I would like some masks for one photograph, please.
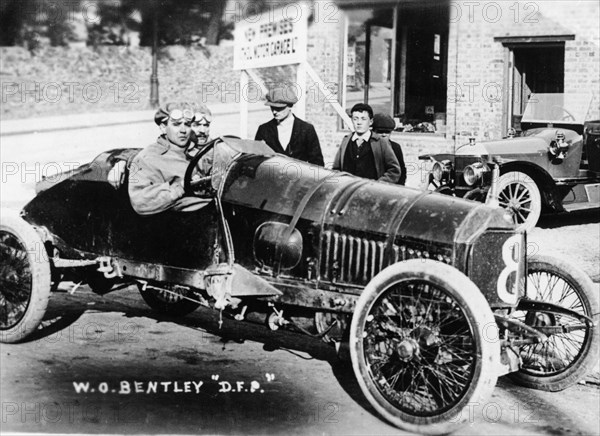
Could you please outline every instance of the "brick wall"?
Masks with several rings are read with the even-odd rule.
[[[328,15],[318,14],[313,16],[313,21],[309,24],[308,45],[308,62],[328,88],[338,94],[341,64],[341,48],[342,28],[344,24],[343,12],[338,9],[332,9]],[[321,143],[325,161],[332,161],[342,138],[346,133],[339,130],[339,117],[333,107],[327,102],[315,83],[308,77],[306,86],[308,90],[306,105],[306,117],[315,127]],[[319,7],[318,3],[315,7]]]
[[[600,70],[599,5],[597,1],[584,0],[576,2],[564,1],[520,2],[511,1],[481,2],[453,1],[451,7],[451,16],[448,73],[448,135],[458,135],[457,142],[463,142],[462,136],[474,132],[478,138],[500,138],[503,134],[502,115],[507,91],[504,87],[505,61],[503,43],[493,41],[495,37],[521,36],[576,35],[575,39],[565,43],[565,93],[590,92],[595,96],[588,118],[599,118]]]
[[[151,66],[152,62],[150,49],[143,47],[130,48],[126,47],[104,46],[97,49],[88,48],[46,47],[33,54],[20,47],[0,47],[0,77],[2,93],[1,119],[23,118],[87,112],[99,112],[140,110],[149,108]],[[231,70],[233,51],[231,46],[222,46],[203,49],[190,47],[172,46],[161,49],[158,64],[161,102],[165,100],[186,100],[203,101],[209,104],[235,101],[236,95],[235,91],[228,94],[226,90],[234,90],[239,81],[239,72]]]

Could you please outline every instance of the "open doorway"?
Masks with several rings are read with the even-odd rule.
[[[508,73],[510,86],[509,91],[509,108],[508,126],[520,131],[520,121],[531,93],[564,93],[564,43],[541,44],[521,44],[509,46],[510,55],[509,69]]]

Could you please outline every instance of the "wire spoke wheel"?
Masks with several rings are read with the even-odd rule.
[[[379,413],[402,429],[415,432],[434,434],[451,431],[467,416],[463,412],[469,402],[486,399],[495,385],[496,375],[493,362],[499,357],[498,341],[485,341],[483,333],[486,327],[496,327],[492,313],[483,296],[472,282],[456,269],[438,262],[417,260],[390,266],[374,278],[360,298],[352,323],[350,334],[351,353],[354,369],[364,394]]]
[[[20,341],[37,329],[45,312],[50,294],[51,283],[50,264],[44,245],[34,228],[21,218],[10,216],[3,217],[0,226],[0,342],[10,343]]]
[[[379,389],[389,401],[405,412],[430,417],[455,405],[465,393],[472,379],[476,353],[473,334],[461,308],[440,289],[426,282],[412,281],[395,285],[384,293],[374,304],[365,326],[364,354]]]
[[[0,329],[9,329],[13,327],[23,318],[30,300],[32,284],[32,272],[29,263],[26,248],[22,242],[13,234],[4,231],[0,231],[0,257],[1,261],[0,268]]]
[[[552,329],[546,342],[534,344],[526,344],[519,348],[523,364],[519,372],[510,376],[518,383],[533,388],[554,391],[561,390],[582,379],[597,361],[598,351],[598,326],[589,325],[572,315],[547,311],[515,311],[512,316],[533,327]],[[529,260],[527,279],[527,296],[534,300],[556,304],[573,311],[593,318],[597,325],[598,307],[598,297],[594,291],[593,284],[587,275],[574,266],[547,256],[536,256]]]
[[[500,206],[508,211],[512,218],[518,230],[530,230],[534,228],[540,216],[542,207],[541,196],[539,189],[532,178],[524,173],[516,171],[504,173],[498,180],[498,195],[497,199]]]

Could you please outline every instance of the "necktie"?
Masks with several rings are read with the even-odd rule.
[[[361,146],[364,142],[364,141],[361,137],[357,138],[356,143],[359,149]]]

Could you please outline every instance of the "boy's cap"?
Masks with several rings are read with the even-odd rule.
[[[396,128],[396,123],[394,119],[390,116],[386,114],[378,113],[373,116],[373,123],[372,127],[375,132],[382,133],[388,133],[392,131]]]

